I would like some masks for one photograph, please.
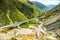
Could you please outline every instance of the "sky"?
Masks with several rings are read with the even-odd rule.
[[[32,1],[36,1],[41,3],[47,6],[48,5],[56,5],[60,3],[60,0],[29,0]]]

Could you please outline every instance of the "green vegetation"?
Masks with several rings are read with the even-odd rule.
[[[46,14],[45,13],[45,12],[37,7],[33,4],[31,3],[27,0],[23,1],[24,0],[0,0],[0,10],[2,10],[2,14],[4,15],[2,15],[4,26],[17,22],[21,22],[25,20],[32,19],[30,18],[35,18],[39,16],[40,17]],[[34,24],[35,26],[36,22],[31,21],[33,22],[29,22],[22,25],[22,26],[26,27],[24,26],[26,25]]]
[[[33,4],[27,0],[0,0],[0,10],[2,10],[1,14],[4,14],[2,15],[4,26],[17,22],[21,22],[25,20],[32,19],[30,18],[35,18],[44,16],[46,17],[39,19],[42,21],[43,21],[48,20],[46,19],[53,15],[55,15],[58,10],[58,8],[59,10],[60,11],[60,6],[58,4],[59,7],[58,7],[55,8],[47,12],[44,11],[40,9]],[[27,26],[31,24],[34,25],[39,25],[37,24],[36,23],[34,19],[34,22],[32,21],[26,23],[21,26],[24,26],[24,28],[26,24]],[[43,20],[43,19],[44,19],[45,20]]]

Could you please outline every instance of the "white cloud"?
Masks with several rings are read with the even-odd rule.
[[[36,1],[46,5],[54,4],[55,5],[59,4],[60,2],[59,0],[29,0],[32,1]]]

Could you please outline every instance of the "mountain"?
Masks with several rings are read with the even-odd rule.
[[[4,1],[0,0],[0,14],[1,12],[0,16],[1,14],[2,19],[0,19],[1,20],[3,21],[0,21],[0,24],[1,22],[2,26],[6,26],[12,24],[19,22],[21,22],[29,19],[39,17],[37,16],[42,16],[46,13],[45,12],[37,7],[33,4],[32,4],[27,0],[2,0]],[[28,26],[28,23],[24,23],[24,27]],[[29,23],[32,24],[32,23],[33,22]],[[23,25],[22,24],[22,26],[23,26]]]
[[[39,2],[33,1],[30,2],[32,3],[37,6],[37,7],[46,11],[48,11],[55,7],[57,5],[47,5],[47,6]]]
[[[45,15],[48,17],[51,16],[49,17],[53,16],[55,16],[51,18],[53,18],[56,17],[55,19],[56,22],[56,18],[58,20],[60,20],[59,16],[60,18],[60,4],[58,4],[58,5],[54,7],[54,8],[47,12],[49,14]],[[52,20],[52,19],[51,19],[51,20]],[[54,21],[54,20],[53,20],[53,21]]]
[[[48,5],[47,7],[51,9],[55,7],[57,5]]]
[[[54,8],[56,5],[47,5],[45,9],[43,10],[48,11]]]
[[[58,36],[59,36],[60,39],[60,35],[57,32],[58,36],[56,35],[56,33],[55,34],[54,37],[53,37],[53,34],[51,34],[51,32],[53,33],[52,31],[46,31],[45,27],[47,27],[48,26],[51,29],[52,27],[55,27],[56,28],[56,27],[59,27],[60,28],[60,20],[58,22],[53,24],[53,25],[50,26],[49,24],[56,21],[57,20],[60,19],[60,4],[53,8],[53,9],[47,12],[46,12],[38,8],[39,8],[27,0],[0,0],[0,33],[2,34],[0,35],[0,40],[18,40],[19,39],[20,40],[22,38],[22,40],[27,40],[30,39],[30,40],[41,40],[42,39],[42,40],[48,39],[48,40],[52,40],[52,39],[55,40],[56,39],[58,40],[57,38],[58,38]],[[38,22],[35,21],[35,18],[40,17],[40,21]],[[50,39],[49,37],[53,37],[53,38]],[[30,21],[29,20],[34,19],[34,20]],[[22,28],[27,28],[27,30]],[[43,34],[43,35],[39,36],[40,34]],[[43,21],[41,21],[41,19],[43,19]],[[26,22],[26,20],[30,22]],[[43,22],[45,22],[45,24]],[[47,26],[45,24],[47,24]],[[21,29],[20,27],[22,27]],[[27,28],[28,26],[29,28]],[[13,29],[14,27],[15,29]],[[12,34],[10,35],[10,33]],[[55,26],[58,25],[58,26]],[[53,31],[56,32],[56,31]],[[37,20],[37,21],[39,21]],[[59,23],[57,24],[57,23]],[[39,30],[39,29],[41,29]],[[49,32],[47,33],[47,32]],[[37,34],[37,33],[39,33]],[[22,34],[20,35],[20,34]],[[6,37],[6,36],[8,36]],[[7,37],[9,37],[7,38]],[[48,17],[48,18],[47,18]],[[22,24],[21,23],[22,23]],[[21,25],[20,25],[21,24]],[[39,24],[39,25],[38,25]],[[48,25],[49,25],[49,26]],[[30,26],[30,27],[29,26]],[[54,28],[53,28],[54,29]],[[44,29],[45,29],[45,30]],[[33,33],[33,34],[32,33]],[[36,34],[36,35],[35,34]]]
[[[44,9],[46,6],[43,4],[39,2],[33,1],[31,2],[41,9]]]
[[[55,12],[59,12],[60,10],[60,2],[59,4],[54,7],[54,8],[47,12],[51,12],[51,13]]]
[[[60,29],[60,4],[57,5],[52,9],[48,11],[45,18],[47,20],[44,21],[44,25],[47,26],[47,28],[46,26],[47,30],[57,32],[59,31],[56,31]]]

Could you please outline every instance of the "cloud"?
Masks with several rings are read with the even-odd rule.
[[[60,0],[29,0],[32,1],[36,1],[46,5],[50,5],[51,4],[56,5],[60,3]]]

